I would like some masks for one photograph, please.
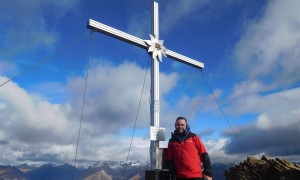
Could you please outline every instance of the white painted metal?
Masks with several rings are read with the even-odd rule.
[[[103,24],[94,20],[90,19],[88,22],[87,26],[88,28],[102,33],[118,39],[132,44],[142,48],[147,49],[149,48],[149,45],[143,40],[137,37],[136,37],[124,32],[111,27]],[[197,68],[204,68],[204,64],[198,61],[182,55],[168,49],[167,51],[166,49],[166,53],[168,57],[177,61],[193,66]]]
[[[156,59],[158,58],[152,58],[151,79],[151,109],[150,107],[151,126],[153,126],[157,128],[159,128],[159,112],[160,108],[159,93],[159,60]],[[156,152],[159,147],[159,141],[157,140],[155,141],[151,141],[150,146],[151,170],[152,169],[158,169],[160,164],[158,159],[156,158],[157,154]],[[159,31],[158,26],[159,22],[158,15],[158,3],[154,1],[152,11],[153,16],[152,17],[152,35],[158,39],[159,39]]]
[[[161,141],[165,141],[165,128],[163,128],[159,127],[159,128],[152,126],[150,126],[150,140],[157,141],[155,140]]]
[[[143,48],[147,50],[148,46],[144,41],[144,40],[124,32],[98,22],[91,19],[89,19],[87,27],[90,29],[103,33],[118,39],[123,41],[128,42],[135,45]]]
[[[152,53],[152,58],[155,59],[159,59],[160,62],[162,62],[162,56],[163,56],[167,57],[166,52],[167,49],[165,48],[163,44],[164,42],[163,40],[159,40],[155,35],[154,37],[151,33],[150,36],[151,40],[145,40],[145,42],[149,45],[148,52],[151,53]]]
[[[186,64],[194,67],[203,69],[204,68],[204,64],[200,62],[190,58],[177,53],[170,50],[166,50],[166,56],[170,58]]]

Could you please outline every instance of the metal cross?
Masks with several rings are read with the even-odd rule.
[[[151,70],[151,103],[150,107],[151,121],[151,126],[157,129],[161,128],[159,127],[159,111],[160,107],[159,100],[159,61],[161,61],[163,55],[172,59],[200,69],[204,69],[204,64],[195,60],[172,51],[167,49],[163,45],[163,41],[159,39],[159,28],[158,7],[158,3],[154,1],[152,11],[152,29],[151,40],[144,40],[121,31],[93,20],[89,19],[87,26],[88,28],[118,39],[148,50],[148,52],[152,53],[152,58],[153,60]],[[152,140],[150,146],[150,155],[151,169],[160,169],[161,167],[158,160],[157,160],[159,144],[159,140]]]

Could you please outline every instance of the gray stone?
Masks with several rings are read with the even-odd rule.
[[[266,156],[262,156],[262,158],[258,159],[254,157],[248,157],[245,161],[240,163],[237,165],[232,167],[225,171],[225,175],[227,180],[247,180],[251,179],[262,180],[299,180],[300,178],[300,166],[297,164],[288,162],[288,161],[280,158],[270,159],[272,158]]]

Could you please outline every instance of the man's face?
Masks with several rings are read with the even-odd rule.
[[[184,119],[180,119],[175,122],[175,127],[176,131],[180,134],[184,132],[186,129],[186,121]]]

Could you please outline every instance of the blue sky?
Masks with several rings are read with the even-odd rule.
[[[92,33],[93,40],[91,45],[90,30],[86,28],[88,19],[92,19],[143,39],[147,40],[151,31],[151,15],[147,1],[134,1],[124,0],[112,1],[104,0],[100,2],[96,1],[69,0],[61,1],[48,0],[40,1],[14,1],[3,0],[0,10],[0,83],[4,82],[40,61],[48,60],[42,64],[10,82],[0,87],[0,161],[4,164],[33,163],[74,163],[76,144],[80,119],[86,71],[90,59],[86,98],[78,154],[80,162],[92,160],[118,160],[125,161],[127,154],[149,58],[145,50],[99,33]],[[299,57],[300,53],[300,24],[299,1],[293,0],[284,1],[276,0],[272,1],[208,0],[169,0],[159,1],[160,35],[166,48],[205,63],[203,72],[220,104],[232,128],[228,124],[212,95],[199,70],[164,57],[160,66],[160,126],[165,127],[167,140],[174,129],[174,121],[177,116],[186,116],[192,131],[200,135],[205,144],[213,162],[235,162],[243,160],[246,156],[266,154],[273,157],[278,156],[294,161],[299,161],[300,145],[298,138],[300,134],[300,87]],[[148,160],[150,112],[149,108],[150,86],[150,69],[148,69],[132,148],[129,160]],[[166,147],[168,141],[160,143],[162,147]]]

